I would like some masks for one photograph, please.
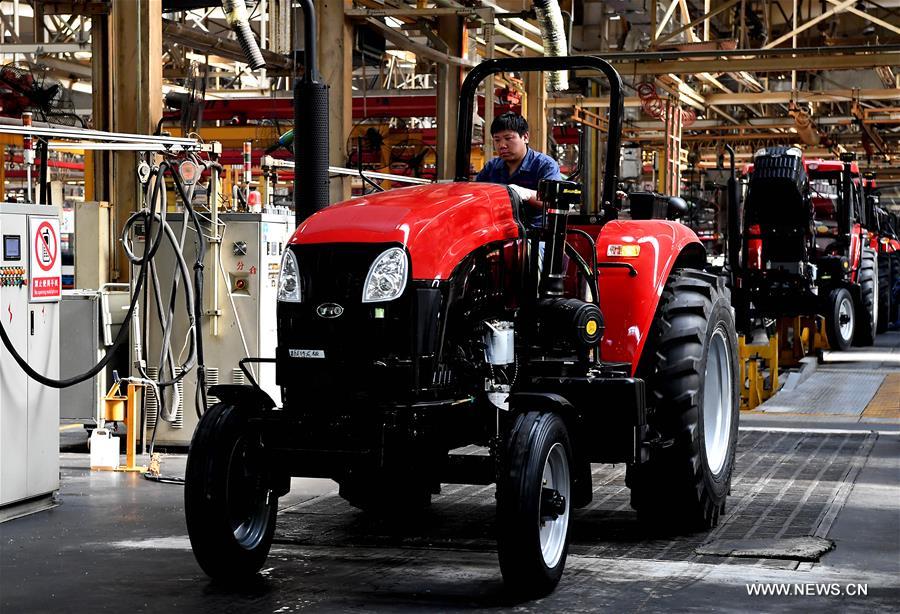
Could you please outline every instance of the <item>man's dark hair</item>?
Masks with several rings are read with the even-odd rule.
[[[511,112],[507,112],[496,117],[493,121],[491,125],[490,131],[492,135],[508,130],[516,132],[521,136],[529,131],[528,123],[521,115]]]

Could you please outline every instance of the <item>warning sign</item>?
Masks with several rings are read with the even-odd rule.
[[[30,216],[29,221],[30,249],[31,247],[29,278],[29,298],[31,302],[42,302],[59,301],[61,293],[61,270],[60,255],[59,222],[58,218],[51,218]]]

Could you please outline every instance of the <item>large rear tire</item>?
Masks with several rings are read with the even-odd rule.
[[[890,254],[891,272],[891,283],[892,303],[892,310],[890,316],[890,321],[897,323],[900,318],[900,294],[895,294],[894,292],[900,280],[900,251]]]
[[[497,498],[498,554],[502,574],[507,587],[518,597],[535,597],[548,594],[556,587],[563,573],[568,551],[572,488],[572,457],[570,441],[564,422],[558,415],[551,413],[528,412],[517,417],[507,444],[504,472],[498,483]]]
[[[269,553],[276,523],[277,497],[265,478],[266,474],[260,439],[249,426],[249,415],[253,410],[219,402],[204,413],[194,434],[188,455],[185,482],[185,513],[188,532],[195,557],[206,574],[216,580],[243,580],[254,576],[262,567]]]
[[[856,327],[853,337],[854,345],[863,346],[871,346],[874,342],[876,331],[876,324],[878,317],[878,285],[877,252],[865,247],[862,252],[857,282],[860,288],[860,303],[857,310]]]
[[[879,334],[886,332],[889,324],[892,320],[893,309],[892,302],[892,290],[893,284],[891,255],[884,253],[880,253],[878,259],[878,316],[876,332]]]
[[[704,530],[715,526],[724,508],[734,466],[739,417],[738,363],[735,324],[727,290],[721,278],[700,271],[684,270],[673,272],[665,287],[650,336],[643,352],[640,370],[648,385],[649,425],[664,445],[654,450],[646,463],[629,467],[628,484],[631,488],[631,503],[641,519],[675,530]]]

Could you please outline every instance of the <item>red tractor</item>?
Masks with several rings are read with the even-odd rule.
[[[878,310],[877,333],[886,332],[890,323],[897,320],[900,309],[900,297],[894,297],[894,288],[900,281],[900,239],[897,216],[880,207],[880,193],[877,189],[874,175],[867,173],[864,177],[864,186],[867,214],[872,221],[869,247],[878,252]]]
[[[724,279],[702,271],[706,254],[695,233],[674,219],[684,202],[643,193],[632,197],[632,219],[619,221],[616,195],[623,107],[622,79],[605,60],[589,56],[488,60],[473,69],[462,86],[455,182],[398,189],[332,205],[302,221],[285,251],[279,278],[277,373],[284,405],[279,407],[255,386],[219,385],[209,391],[222,401],[205,412],[192,439],[186,475],[186,520],[195,556],[205,572],[216,579],[252,576],[263,565],[272,542],[278,497],[287,492],[291,475],[335,479],[341,496],[362,511],[399,517],[424,509],[444,483],[496,484],[498,553],[503,579],[520,596],[552,592],[564,571],[572,513],[592,500],[591,463],[627,463],[632,504],[642,518],[692,530],[714,527],[724,508],[734,465],[738,418],[736,326]],[[517,194],[506,186],[468,181],[474,95],[479,82],[493,73],[576,69],[600,71],[612,88],[601,207],[588,207],[577,182],[547,181],[539,186],[546,214],[542,229],[526,229]],[[470,445],[482,446],[483,455],[453,453]]]
[[[871,345],[876,334],[878,285],[877,253],[868,246],[867,221],[858,166],[855,161],[805,160],[799,148],[779,146],[757,151],[751,168],[742,213],[736,214],[746,232],[730,230],[730,235],[744,237],[738,262],[732,258],[731,268],[735,276],[734,288],[739,327],[745,333],[767,320],[790,316],[824,315],[829,345],[834,349],[846,350],[852,345]]]

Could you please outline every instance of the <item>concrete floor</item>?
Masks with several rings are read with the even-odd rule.
[[[147,482],[140,475],[89,471],[86,453],[62,453],[61,504],[53,509],[0,524],[0,612],[182,611],[186,612],[403,611],[447,611],[491,610],[589,612],[704,611],[900,611],[900,397],[895,414],[870,415],[872,405],[886,389],[878,388],[860,411],[861,395],[851,395],[845,413],[808,414],[813,408],[797,406],[796,411],[756,412],[743,414],[736,474],[726,517],[713,533],[678,536],[647,535],[628,505],[622,467],[594,466],[595,502],[574,516],[567,570],[555,594],[535,602],[515,603],[504,592],[493,543],[493,488],[448,485],[419,523],[397,526],[376,522],[342,502],[330,480],[294,479],[291,493],[281,500],[276,541],[264,571],[248,586],[222,586],[210,582],[195,563],[185,532],[181,486]],[[809,536],[833,542],[834,548],[815,563],[798,561],[778,551],[749,558],[702,554],[732,543],[748,547],[761,543],[789,545],[784,541]],[[900,363],[881,361],[877,364],[853,363],[820,366],[816,374],[831,382],[829,373],[883,374],[882,388],[900,371]],[[748,595],[748,584],[785,583],[808,594],[784,596]],[[166,455],[162,473],[183,476],[184,455]],[[880,338],[883,351],[900,353],[900,332]],[[847,594],[859,584],[866,585],[867,595]]]

